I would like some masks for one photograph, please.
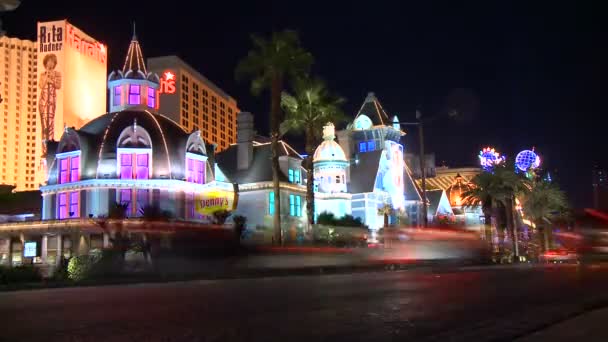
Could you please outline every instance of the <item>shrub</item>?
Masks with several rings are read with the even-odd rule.
[[[3,284],[19,283],[30,282],[38,282],[42,278],[38,269],[32,266],[17,266],[12,268],[6,267],[0,267],[0,283]]]
[[[91,253],[87,255],[83,255],[72,257],[68,263],[67,272],[68,270],[68,278],[75,281],[80,281],[85,279],[90,278],[95,274],[95,268],[102,258],[102,252],[97,250],[91,251]]]
[[[339,218],[335,217],[333,213],[325,211],[320,213],[317,219],[317,223],[321,225],[333,226],[348,227],[359,227],[363,228],[365,226],[360,218],[357,218],[351,215],[347,214]]]

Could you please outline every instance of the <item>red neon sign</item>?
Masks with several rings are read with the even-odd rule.
[[[165,71],[160,79],[160,93],[163,94],[174,94],[176,90],[175,83],[175,74],[170,71]]]

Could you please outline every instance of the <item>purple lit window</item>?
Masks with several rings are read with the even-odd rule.
[[[120,178],[123,179],[132,179],[133,177],[132,156],[131,154],[121,154],[120,157],[121,164],[120,165]]]
[[[194,160],[190,158],[187,158],[187,181],[190,182],[194,182],[195,169],[194,168]]]
[[[204,184],[205,172],[205,165],[204,161],[199,160],[191,158],[187,158],[187,181],[199,184]]]
[[[69,183],[68,164],[68,158],[62,158],[64,159],[60,159],[59,166],[59,184]]]
[[[132,84],[130,85],[129,86],[129,104],[132,105],[137,105],[141,103],[141,100],[140,85],[136,85]]]
[[[127,204],[126,215],[130,216],[132,205],[132,193],[131,189],[120,189],[119,196],[119,200],[120,204]]]
[[[143,208],[147,206],[148,205],[149,197],[149,190],[141,190],[141,189],[136,191],[137,209],[136,216],[143,216]]]
[[[73,218],[77,218],[80,216],[79,213],[79,192],[75,191],[77,192],[73,192],[69,193],[69,211],[68,213],[69,217]]]
[[[139,179],[148,179],[149,177],[149,170],[148,161],[149,155],[147,154],[137,154],[137,171],[136,178]]]
[[[79,166],[80,159],[77,155],[76,157],[71,157],[70,160],[70,182],[76,182],[80,180],[79,178],[80,174],[79,175],[79,170],[80,164]]]
[[[200,184],[204,184],[205,167],[205,163],[202,161],[197,161],[197,183]]]
[[[67,212],[67,193],[59,193],[58,196],[58,218],[60,219],[64,219],[68,217]]]
[[[156,101],[155,100],[155,89],[150,87],[148,87],[147,90],[148,99],[147,103],[148,107],[153,108],[155,108]]]
[[[122,86],[115,86],[114,88],[113,105],[115,106],[122,105]]]

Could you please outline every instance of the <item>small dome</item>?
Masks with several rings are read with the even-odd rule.
[[[323,130],[323,135],[324,141],[319,145],[315,151],[313,158],[313,162],[330,161],[339,161],[346,162],[347,160],[344,152],[341,147],[338,143],[334,141],[335,137],[335,129],[333,123],[328,123]]]
[[[124,78],[124,75],[121,70],[114,70],[116,71],[112,71],[108,77],[108,81],[110,81],[119,80]]]
[[[463,200],[462,195],[466,192],[470,190],[471,188],[466,182],[460,174],[457,174],[455,178],[455,183],[446,190],[446,194],[449,200],[451,206],[455,206],[457,207],[463,205]]]

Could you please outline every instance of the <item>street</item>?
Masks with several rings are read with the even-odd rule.
[[[602,303],[603,285],[608,278],[605,271],[596,271],[592,280],[581,280],[575,266],[535,267],[498,267],[451,268],[440,271],[428,269],[317,276],[302,276],[134,285],[57,289],[0,293],[0,341],[261,341],[342,341],[365,340],[510,341],[549,326]]]

